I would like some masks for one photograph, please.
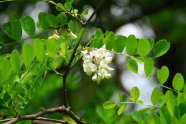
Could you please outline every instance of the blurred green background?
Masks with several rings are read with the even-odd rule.
[[[97,28],[101,28],[104,31],[109,30],[114,32],[117,34],[122,34],[126,36],[133,34],[138,38],[152,38],[156,41],[162,39],[166,39],[171,43],[171,47],[168,53],[156,60],[156,67],[159,68],[163,65],[167,65],[170,70],[170,76],[167,84],[170,88],[171,86],[172,79],[175,73],[180,72],[186,77],[186,9],[186,0],[130,0],[105,0],[105,1],[87,28],[83,38],[84,44],[91,36],[95,32]],[[142,108],[134,105],[128,106],[126,112],[122,115],[118,117],[114,109],[108,110],[103,109],[102,104],[106,101],[110,99],[117,101],[116,94],[119,92],[126,96],[130,96],[130,90],[133,85],[142,86],[140,91],[144,91],[144,96],[139,96],[150,105],[149,100],[148,100],[152,91],[147,89],[152,89],[155,85],[131,73],[126,67],[126,58],[122,56],[113,56],[113,63],[111,66],[115,68],[115,69],[110,80],[103,80],[99,86],[91,80],[91,77],[86,75],[83,71],[81,60],[71,71],[68,77],[67,82],[68,93],[70,104],[75,112],[86,120],[94,124],[101,123],[111,124],[116,123],[120,124],[129,123],[137,123],[135,119],[141,119],[145,118],[145,110],[141,110],[144,115],[135,111],[131,114],[134,109],[137,110]],[[28,15],[34,18],[35,22],[37,22],[39,12],[46,12],[54,14],[58,14],[59,13],[54,6],[47,3],[35,0],[15,0],[17,1],[2,3],[0,5],[0,30],[3,35],[2,24],[10,20],[20,19],[22,16],[26,16]],[[38,112],[41,107],[46,108],[59,106],[63,104],[62,83],[62,77],[58,76],[53,73],[49,72],[40,89],[35,95],[30,104],[28,104],[25,110],[25,114]],[[100,0],[74,0],[73,7],[77,9],[81,12],[88,7],[89,10],[89,14],[83,18],[87,19]],[[14,49],[21,50],[21,44],[15,44],[5,47],[0,50],[0,55],[11,52]],[[50,116],[61,119],[61,118],[70,119],[67,117],[56,113]],[[51,30],[39,36],[41,38],[46,38],[51,35]],[[8,37],[4,35],[6,43],[13,42]],[[148,87],[138,83],[145,82],[149,84]],[[64,0],[53,0],[56,2],[64,3]],[[32,39],[29,39],[23,42],[28,42],[32,43]],[[22,37],[24,38],[28,37],[25,32]],[[157,81],[154,74],[153,80]],[[41,31],[37,29],[37,33]],[[149,96],[145,96],[148,94],[149,92]],[[141,72],[143,73],[143,68]]]

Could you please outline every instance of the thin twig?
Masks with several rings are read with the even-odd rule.
[[[83,27],[86,27],[87,25],[91,20],[97,11],[100,7],[104,1],[105,0],[101,0],[101,1],[96,8],[89,18],[83,25]]]
[[[70,123],[72,122],[65,121],[54,119],[41,117],[39,117],[34,120],[40,120],[44,121],[53,122],[65,124],[76,124],[74,123]]]
[[[50,114],[58,112],[61,113],[65,113],[69,116],[75,121],[79,124],[88,124],[88,123],[83,121],[75,114],[68,108],[64,107],[66,106],[63,106],[54,108],[46,109],[41,109],[41,111],[37,113],[29,115],[20,115],[14,118],[2,120],[0,120],[0,124],[2,122],[7,122],[4,124],[13,124],[19,121],[24,120],[45,120],[56,121],[58,121],[54,119],[50,119],[42,118],[41,116],[46,114]],[[65,122],[67,123],[65,124],[71,124],[69,123]]]

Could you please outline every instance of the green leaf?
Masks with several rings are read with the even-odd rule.
[[[76,22],[71,20],[68,24],[69,29],[75,34],[76,34],[78,30],[78,26]]]
[[[181,118],[179,122],[179,124],[185,124],[186,120],[186,114],[184,114]]]
[[[111,31],[106,31],[105,34],[105,38],[103,40],[103,44],[107,44],[110,40],[110,39],[115,37],[115,34]]]
[[[36,57],[39,62],[43,62],[43,61],[45,57],[45,51],[44,44],[43,44],[41,39],[34,39],[33,44],[34,51],[36,55]]]
[[[104,109],[111,109],[113,108],[118,104],[112,101],[106,101],[103,105]]]
[[[107,41],[106,45],[106,49],[111,51],[114,47],[115,45],[115,39],[116,38],[112,37]]]
[[[52,39],[48,39],[47,41],[46,39],[46,48],[48,53],[51,58],[55,58],[55,56],[57,52],[57,46],[56,42]]]
[[[2,79],[0,79],[0,80],[5,81],[7,81],[11,73],[11,69],[9,60],[7,58],[4,58],[0,59],[0,71]]]
[[[146,76],[151,77],[153,75],[154,71],[154,60],[153,59],[148,57],[149,58],[145,58],[144,61],[144,68]]]
[[[152,39],[148,39],[150,45],[150,49],[151,51],[154,45],[154,40]]]
[[[95,38],[91,39],[91,41],[90,45],[94,47],[95,48],[101,48],[103,45],[102,37],[93,37]]]
[[[131,59],[128,59],[127,64],[127,66],[132,72],[137,73],[138,71],[138,66],[137,62],[133,59],[129,58]]]
[[[114,50],[119,53],[120,53],[124,50],[126,39],[126,37],[119,35],[116,37]]]
[[[154,89],[151,96],[151,101],[153,105],[157,104],[159,102],[160,98],[162,95],[162,93],[158,87],[154,88]]]
[[[72,2],[70,1],[66,1],[68,2],[65,2],[64,6],[67,11],[70,11],[72,7]]]
[[[176,103],[175,98],[175,97],[172,91],[168,90],[165,94],[165,100],[167,107],[168,110],[171,116],[175,115],[174,114],[174,107]]]
[[[22,63],[21,62],[20,56],[17,50],[13,50],[10,57],[10,64],[12,69],[14,73],[19,73],[20,72]]]
[[[153,51],[153,57],[155,58],[159,57],[163,55],[168,51],[170,47],[170,43],[168,42],[166,41],[168,40],[159,40],[155,45]]]
[[[162,106],[159,111],[160,116],[160,120],[162,124],[170,124],[172,120],[172,118],[168,111],[168,110],[166,106]]]
[[[151,49],[151,47],[149,41],[149,40],[143,38],[139,40],[137,48],[137,53],[142,57],[143,57],[147,56]]]
[[[98,28],[95,35],[97,37],[102,37],[103,35],[103,31],[99,28]]]
[[[57,20],[58,18],[59,23],[63,25],[67,23],[67,17],[62,11],[59,15],[58,13]]]
[[[153,113],[149,115],[148,120],[148,124],[160,124],[159,116],[156,114]]]
[[[56,6],[56,8],[58,11],[64,11],[61,9],[62,8],[65,9],[64,6],[61,3],[57,3],[57,5],[59,5],[60,7]],[[60,8],[61,7],[61,8]]]
[[[124,104],[118,109],[117,114],[120,115],[123,113],[127,106],[127,104]]]
[[[45,17],[46,22],[51,26],[49,27],[56,27],[58,24],[59,23],[57,17],[51,14],[47,14]]]
[[[167,80],[169,76],[169,70],[167,66],[162,66],[160,70],[157,71],[157,77],[160,83],[160,84],[164,84]]]
[[[9,22],[3,24],[3,29],[6,34],[11,38],[17,41],[19,41],[21,38],[22,34],[22,30],[20,22],[16,20],[17,21],[13,21]]]
[[[126,52],[130,55],[135,55],[136,54],[137,44],[137,40],[135,36],[134,35],[130,35],[126,40]]]
[[[30,35],[34,35],[35,31],[35,23],[33,19],[29,16],[26,16],[20,19],[21,25],[26,33]]]
[[[131,95],[132,99],[136,102],[138,100],[140,93],[138,87],[133,87],[131,91]]]
[[[184,85],[184,79],[181,73],[176,73],[176,74],[173,79],[172,85],[175,90],[181,91],[183,89]]]
[[[121,102],[122,98],[122,97],[121,93],[117,93],[117,97],[119,102]]]
[[[6,103],[10,101],[11,99],[11,95],[10,97],[9,93],[6,92],[3,98],[3,102]]]
[[[29,43],[24,43],[22,47],[22,53],[23,61],[27,69],[29,68],[29,67],[32,63],[35,57],[33,48],[32,47]]]
[[[49,15],[45,12],[40,12],[42,13],[39,13],[38,17],[39,21],[38,21],[37,25],[39,29],[44,30],[49,29],[49,25],[46,20],[46,16]]]
[[[88,13],[88,9],[86,9],[80,14],[83,15],[87,15]]]

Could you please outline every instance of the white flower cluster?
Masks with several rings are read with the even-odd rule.
[[[107,52],[105,48],[99,48],[101,49],[91,50],[93,51],[84,50],[80,52],[83,54],[83,67],[85,72],[89,75],[91,75],[93,72],[94,76],[92,78],[93,81],[98,81],[96,82],[100,83],[100,80],[106,78],[110,78],[111,76],[112,75],[107,72],[110,71],[110,72],[114,70],[114,69],[108,66],[108,64],[110,64],[112,60],[112,57],[109,57]]]

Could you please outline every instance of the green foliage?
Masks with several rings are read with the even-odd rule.
[[[176,103],[174,93],[173,95],[172,91],[168,90],[165,95],[165,100],[167,107],[168,110],[171,116],[174,116],[175,107],[174,107]]]
[[[160,83],[160,84],[164,84],[167,80],[169,76],[169,70],[167,66],[162,66],[160,70],[157,71],[157,77]]]
[[[58,18],[59,23],[63,25],[67,23],[67,19],[68,19],[66,15],[62,12],[59,12],[61,13],[57,15],[57,20]]]
[[[95,48],[101,48],[103,45],[103,39],[104,35],[101,29],[98,28],[95,35],[92,36],[90,45],[94,47]]]
[[[56,27],[58,24],[59,23],[57,17],[51,14],[47,14],[45,17],[46,22],[48,23],[50,27]]]
[[[153,75],[154,71],[154,60],[151,58],[145,58],[144,61],[144,66],[145,74],[149,77],[151,77]]]
[[[46,52],[45,49],[44,45],[41,39],[34,39],[33,44],[34,51],[37,59],[39,62],[43,62],[43,61],[45,57]]]
[[[126,37],[119,35],[117,37],[116,35],[115,41],[115,45],[114,49],[117,53],[121,53],[123,50],[125,46],[126,38]]]
[[[135,55],[136,54],[137,46],[137,40],[135,36],[134,35],[130,35],[126,40],[126,52],[130,55]]]
[[[166,41],[168,40],[159,40],[155,45],[153,51],[153,57],[155,58],[159,57],[163,55],[168,51],[170,47],[170,43],[168,42]]]
[[[46,18],[46,17],[48,14],[44,12],[40,12],[42,13],[39,13],[38,18],[39,21],[38,21],[37,25],[39,29],[43,29],[44,30],[48,29],[50,25],[47,23]]]
[[[20,56],[17,50],[13,50],[10,57],[10,64],[13,72],[15,73],[19,73],[20,72],[22,63],[21,62]]]
[[[138,87],[133,87],[131,91],[131,94],[132,100],[136,102],[138,99],[140,95],[140,93]]]
[[[33,61],[35,57],[34,51],[32,47],[29,43],[24,43],[22,49],[22,53],[23,61],[27,69],[29,68]]]
[[[111,109],[115,107],[116,107],[117,103],[116,103],[112,101],[106,101],[103,105],[104,108],[107,109]]]
[[[154,88],[154,89],[151,96],[151,101],[153,105],[157,104],[160,100],[160,98],[163,94],[162,93],[158,87]]]
[[[176,74],[173,79],[172,85],[175,90],[181,91],[183,89],[184,85],[184,79],[181,73],[176,73]]]
[[[45,41],[46,43],[46,48],[48,53],[51,58],[54,58],[57,52],[57,46],[55,41],[53,40],[55,39],[49,39]]]
[[[138,73],[138,66],[137,62],[133,59],[129,59],[127,62],[127,67],[132,71],[135,73]]]
[[[19,41],[21,38],[22,34],[22,30],[21,25],[19,21],[12,21],[10,22],[4,23],[3,25],[3,29],[6,34],[11,38],[17,41]]]
[[[29,16],[26,16],[20,19],[21,25],[25,32],[30,35],[34,35],[35,33],[35,23],[33,19]]]
[[[75,34],[76,34],[78,30],[78,26],[76,22],[74,21],[70,21],[69,23],[68,21],[68,26],[71,31]]]
[[[143,38],[139,40],[137,48],[137,53],[142,57],[143,57],[147,56],[151,49],[151,47],[148,39],[145,39]]]
[[[8,54],[1,54],[0,59],[0,117],[5,117],[9,118],[17,113],[21,115],[34,112],[41,107],[49,107],[55,105],[59,101],[52,97],[58,96],[60,98],[64,75],[67,66],[71,68],[82,58],[81,50],[87,49],[87,51],[100,48],[104,46],[109,52],[128,57],[127,66],[132,72],[138,74],[138,63],[144,62],[144,70],[148,80],[165,88],[169,89],[164,95],[158,87],[154,88],[151,97],[151,101],[153,105],[147,105],[140,99],[139,101],[140,92],[138,87],[133,87],[131,91],[131,100],[119,93],[117,95],[118,102],[110,101],[109,99],[113,94],[115,85],[108,80],[108,84],[101,85],[100,91],[93,85],[91,85],[96,95],[94,97],[89,91],[89,86],[82,81],[85,77],[77,68],[73,69],[67,74],[66,81],[66,87],[72,93],[76,92],[75,97],[79,96],[77,102],[85,102],[86,106],[82,105],[85,109],[83,119],[89,120],[89,116],[85,117],[88,112],[92,117],[92,110],[94,109],[95,114],[90,120],[91,123],[121,124],[125,123],[154,124],[184,124],[186,120],[186,116],[185,112],[186,106],[186,87],[182,74],[178,73],[173,77],[172,85],[174,89],[164,86],[169,77],[169,70],[167,66],[162,66],[157,72],[157,78],[160,84],[153,81],[149,78],[154,74],[155,68],[155,58],[162,56],[170,49],[170,43],[165,40],[159,40],[154,46],[154,40],[145,38],[137,39],[133,34],[128,37],[120,35],[116,36],[112,31],[103,32],[99,27],[96,32],[86,44],[78,44],[84,32],[85,28],[80,25],[84,23],[82,17],[82,15],[88,14],[88,9],[85,9],[83,13],[78,13],[78,10],[72,7],[73,0],[67,0],[66,2],[56,4],[62,8],[57,7],[55,8],[60,11],[58,15],[49,14],[45,12],[41,12],[38,17],[37,27],[42,30],[51,30],[48,28],[56,28],[52,32],[54,36],[45,39],[42,36],[34,35],[36,30],[34,20],[29,16],[22,17],[19,21],[10,21],[3,24],[3,29],[6,35],[19,43],[22,35],[22,29],[33,38],[33,47],[28,43],[24,43],[22,46],[22,51],[17,47],[18,50],[13,50]],[[124,116],[122,114],[125,110],[128,104],[135,104],[148,106],[148,108],[137,111],[126,112]],[[90,103],[80,97],[82,93],[76,91],[80,86],[87,90],[86,95],[93,99]],[[0,49],[4,48],[6,42],[6,38],[0,34]],[[74,49],[77,44],[78,46],[71,65],[68,65]],[[31,123],[31,120],[24,120],[17,123]],[[153,50],[153,59],[150,54],[151,50]],[[126,54],[123,52],[126,47]],[[78,34],[77,39],[74,34]],[[99,67],[98,62],[95,67]],[[106,97],[107,92],[110,97]],[[51,99],[55,99],[53,104]],[[71,17],[67,16],[70,12]],[[113,85],[110,87],[106,87],[111,84]],[[99,105],[104,102],[103,106]],[[65,9],[65,13],[61,8]],[[29,111],[25,111],[28,109],[32,109]],[[80,106],[78,109],[82,109]],[[62,119],[60,114],[60,120]]]
[[[123,113],[127,106],[127,104],[124,104],[118,109],[117,114],[120,115]]]
[[[88,9],[86,9],[80,14],[83,15],[87,15],[88,13]]]

